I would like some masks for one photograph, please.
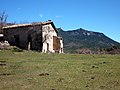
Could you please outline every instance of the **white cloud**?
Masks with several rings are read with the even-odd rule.
[[[44,16],[41,14],[38,15],[42,18]]]
[[[64,16],[62,16],[57,15],[57,16],[54,17],[58,18],[62,18]]]

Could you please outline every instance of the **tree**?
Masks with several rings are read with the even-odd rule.
[[[4,33],[3,32],[2,28],[6,25],[6,23],[8,16],[5,12],[6,11],[2,11],[0,14],[0,33]]]
[[[47,42],[47,39],[48,41],[51,37],[51,33],[50,35],[51,31],[49,26],[45,26],[47,27],[44,27],[43,32],[44,32],[43,41],[41,42],[45,43],[43,42]]]

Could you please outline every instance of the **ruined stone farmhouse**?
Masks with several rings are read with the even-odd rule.
[[[34,23],[28,24],[19,24],[7,26],[3,28],[3,30],[4,40],[8,41],[11,46],[16,46],[22,49],[34,50],[46,53],[48,52],[57,53],[63,53],[63,44],[62,37],[58,37],[58,32],[54,24],[50,19],[49,21],[43,22]]]

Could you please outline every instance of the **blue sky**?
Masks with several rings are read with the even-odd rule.
[[[70,30],[74,29],[83,28],[92,31],[105,33],[104,34],[116,41],[120,42],[120,4],[120,0],[0,0],[0,12],[4,10],[5,10],[8,15],[9,16],[7,21],[10,22],[22,23],[33,22],[37,22],[51,20],[55,22],[56,27],[60,27],[64,29],[65,30]]]

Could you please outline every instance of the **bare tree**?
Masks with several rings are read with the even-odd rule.
[[[45,34],[43,38],[43,42],[42,40],[43,43],[50,39],[51,35],[50,34],[51,31],[49,26],[44,28],[45,29],[44,32]]]
[[[0,14],[0,33],[4,33],[3,32],[2,28],[5,26],[8,16],[5,12],[6,11],[2,11]]]

